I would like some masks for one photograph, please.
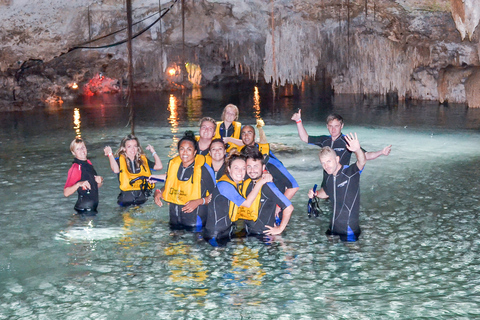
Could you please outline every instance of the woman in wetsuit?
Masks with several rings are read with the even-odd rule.
[[[169,209],[170,223],[172,227],[191,228],[196,231],[200,231],[205,223],[207,212],[207,205],[210,200],[209,196],[215,188],[215,180],[213,170],[206,163],[205,156],[197,154],[198,148],[197,142],[192,131],[187,131],[177,145],[179,155],[169,161],[165,183],[165,186],[160,190],[155,190],[155,202],[161,207],[163,204],[161,199],[169,203]]]
[[[64,189],[64,193],[65,197],[68,197],[77,191],[78,195],[78,198],[74,208],[78,213],[96,213],[97,207],[99,202],[98,189],[103,183],[103,178],[97,174],[91,162],[87,158],[87,149],[84,142],[81,138],[75,138],[70,145],[70,150],[74,156],[74,160],[72,165],[68,172],[68,177]]]
[[[246,174],[246,157],[233,149],[226,160],[226,173],[220,178],[214,191],[208,209],[207,222],[205,226],[205,239],[209,241],[211,245],[218,245],[217,240],[221,239],[230,238],[234,229],[233,222],[237,221],[238,210],[239,206],[250,207],[265,183],[272,182],[272,176],[266,172],[256,183],[253,189],[245,199],[239,191],[243,185]]]
[[[148,160],[141,146],[137,137],[130,133],[121,141],[120,146],[114,157],[111,147],[107,146],[104,148],[105,156],[108,157],[112,171],[118,175],[121,191],[118,197],[117,203],[122,206],[139,205],[145,203],[155,184],[148,183],[146,179],[151,176],[151,170],[161,170],[163,167],[162,162],[152,146],[150,144],[145,148],[150,151],[156,162]],[[130,183],[135,180],[135,183]]]

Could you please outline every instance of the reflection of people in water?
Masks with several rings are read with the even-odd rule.
[[[225,171],[225,160],[226,152],[225,145],[222,139],[213,139],[210,145],[209,153],[206,157],[206,161],[208,165],[212,168],[215,174],[215,178],[217,181],[224,175]]]
[[[215,187],[215,180],[213,170],[206,164],[204,156],[197,154],[197,142],[192,131],[187,131],[177,145],[179,155],[171,160],[168,165],[167,174],[164,187],[160,190],[155,190],[155,203],[161,207],[163,204],[161,199],[169,203],[170,222],[171,226],[192,227],[199,231],[205,223],[208,209],[207,206],[211,198],[209,196],[213,191]]]
[[[217,239],[229,239],[233,231],[233,222],[237,221],[239,208],[241,206],[250,208],[261,189],[264,184],[273,180],[270,174],[265,174],[255,185],[249,195],[245,198],[239,191],[244,181],[246,173],[246,167],[245,156],[239,154],[236,150],[232,150],[226,161],[226,166],[227,170],[225,175],[220,178],[212,195],[211,201],[208,207],[208,213],[207,220],[204,231],[205,237],[212,245],[217,245]]]
[[[209,152],[209,148],[212,141],[212,139],[215,133],[216,123],[214,119],[209,117],[205,117],[200,120],[200,135],[196,139],[198,143],[198,154],[206,156]]]
[[[263,187],[250,208],[239,207],[239,218],[245,219],[245,227],[248,234],[259,235],[276,235],[281,234],[286,227],[293,211],[293,206],[289,200],[273,183],[266,183]],[[254,146],[246,146],[241,152],[246,155],[247,174],[250,179],[243,184],[242,191],[244,196],[249,194],[258,180],[262,178],[265,168],[263,154]],[[280,225],[275,225],[276,209],[278,205],[283,212],[283,217]]]
[[[332,148],[328,147],[322,148],[319,153],[319,158],[323,168],[327,175],[324,187],[314,193],[313,189],[310,189],[308,194],[309,198],[316,196],[320,198],[330,198],[333,213],[330,226],[327,232],[328,235],[339,235],[342,241],[356,241],[361,233],[359,223],[360,201],[360,194],[359,189],[360,185],[360,175],[365,165],[366,161],[365,153],[361,148],[356,133],[345,136],[348,150],[355,153],[357,159],[356,163],[349,166],[340,164],[340,158]]]
[[[79,213],[96,212],[99,200],[98,188],[102,186],[103,182],[103,178],[97,174],[90,160],[87,159],[87,149],[84,142],[81,138],[75,138],[70,145],[70,150],[74,156],[74,160],[72,165],[68,172],[68,177],[64,189],[64,194],[66,198],[76,192],[78,193],[78,198],[74,208]]]
[[[145,148],[150,151],[156,162],[148,160],[143,150],[137,137],[129,133],[122,141],[114,157],[110,146],[106,146],[104,149],[105,154],[108,158],[112,171],[118,175],[121,192],[118,197],[117,203],[122,206],[137,205],[145,203],[154,185],[147,182],[148,177],[150,177],[152,170],[161,170],[163,167],[162,162],[152,146],[150,144]],[[136,179],[136,182],[131,181]]]

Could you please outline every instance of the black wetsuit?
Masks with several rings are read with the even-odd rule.
[[[361,233],[359,223],[360,201],[360,192],[359,187],[361,170],[358,169],[356,162],[350,166],[343,166],[336,176],[328,174],[324,188],[331,201],[333,213],[331,223],[327,234],[339,235],[343,241],[356,241]]]
[[[78,198],[74,208],[77,212],[81,213],[92,212],[96,212],[99,201],[98,185],[95,179],[95,177],[97,174],[92,164],[87,160],[85,161],[75,158],[72,166],[70,170],[77,171],[80,167],[81,177],[76,181],[70,181],[71,172],[69,170],[69,178],[66,183],[72,185],[79,181],[89,181],[91,188],[90,190],[84,190],[81,188],[77,188]]]

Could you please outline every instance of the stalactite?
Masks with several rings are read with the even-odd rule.
[[[450,0],[451,4],[452,15],[456,25],[458,31],[460,32],[463,41],[467,35],[470,41],[476,28],[480,21],[480,5],[478,0]]]

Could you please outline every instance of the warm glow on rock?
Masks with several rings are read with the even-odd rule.
[[[168,72],[170,76],[174,76],[176,72],[175,68],[170,68]]]

